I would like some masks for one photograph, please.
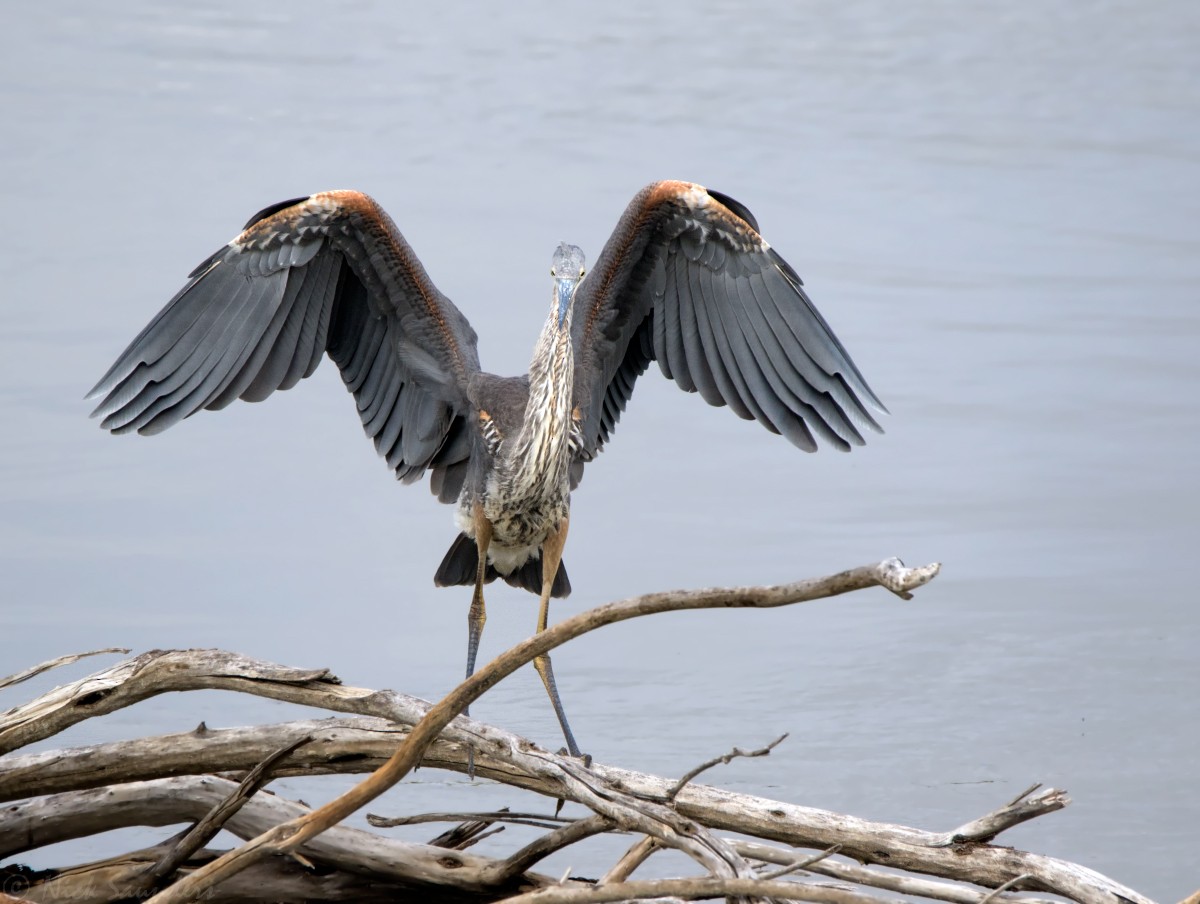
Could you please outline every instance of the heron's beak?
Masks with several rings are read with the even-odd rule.
[[[565,278],[555,277],[555,288],[558,316],[558,325],[561,330],[568,321],[572,302],[575,291],[580,281],[579,278]]]

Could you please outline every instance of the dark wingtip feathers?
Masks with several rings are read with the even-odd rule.
[[[708,194],[750,225],[756,232],[760,232],[759,225],[755,217],[747,207],[730,196],[712,189],[706,189]]]
[[[243,231],[250,228],[257,223],[281,211],[300,203],[307,201],[312,196],[302,196],[273,204],[266,207],[254,214],[246,223],[243,228]]]

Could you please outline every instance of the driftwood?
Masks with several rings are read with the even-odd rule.
[[[915,570],[889,560],[829,577],[774,587],[651,594],[581,613],[506,652],[436,705],[397,693],[346,687],[325,670],[292,669],[215,650],[149,651],[0,715],[0,799],[0,858],[121,827],[194,824],[191,829],[158,845],[98,863],[41,872],[0,866],[0,890],[18,900],[109,901],[124,897],[162,901],[354,901],[397,900],[570,902],[703,899],[875,902],[899,894],[952,902],[1031,901],[1029,890],[1090,904],[1149,903],[1146,898],[1085,867],[989,843],[1008,827],[1066,806],[1065,792],[1033,789],[981,818],[940,835],[697,785],[699,772],[736,756],[765,756],[778,740],[759,750],[737,750],[707,761],[680,779],[661,778],[553,754],[522,738],[457,714],[520,664],[587,630],[627,618],[681,608],[778,606],[881,585],[904,597],[936,575],[937,565]],[[429,814],[393,820],[371,818],[373,827],[438,820],[465,824],[426,845],[337,824],[418,766],[466,772],[471,748],[476,775],[588,807],[592,815],[566,821],[548,813]],[[320,707],[339,717],[214,731],[202,724],[191,732],[32,754],[14,752],[76,724],[163,693],[216,688]],[[597,882],[548,876],[535,870],[547,855],[602,831],[630,834],[628,852]],[[370,777],[318,810],[258,790],[268,778],[366,772]],[[501,859],[478,856],[461,850],[505,821],[540,826],[546,833]],[[702,874],[670,880],[637,880],[631,876],[653,852],[669,847],[691,856]],[[203,848],[222,827],[248,843],[228,853]]]

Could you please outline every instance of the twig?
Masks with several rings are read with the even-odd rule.
[[[1028,874],[1023,874],[1015,877],[1004,883],[982,897],[979,904],[989,904],[999,895],[1022,882],[1034,878]]]
[[[668,800],[673,801],[682,789],[703,772],[719,764],[727,764],[737,757],[759,757],[768,755],[778,745],[787,738],[789,734],[785,733],[763,747],[749,751],[736,747],[728,753],[713,758],[695,767],[686,773],[668,791],[666,796]]]
[[[598,884],[603,885],[623,882],[643,863],[657,850],[661,849],[661,845],[653,838],[649,836],[643,836],[628,849],[617,862],[601,879]]]
[[[1007,803],[1007,806],[1014,806],[1037,790],[1042,787],[1042,782],[1035,782]]]
[[[507,828],[503,825],[488,829],[491,823],[482,821],[469,821],[456,826],[442,833],[430,840],[429,845],[452,850],[465,850],[485,839],[503,832]]]
[[[465,816],[457,825],[433,838],[428,842],[431,846],[457,850],[464,850],[484,839],[503,831],[505,827],[500,826],[490,831],[486,831],[497,821],[486,816],[482,818],[469,816]],[[412,824],[420,824],[427,820],[418,819]],[[370,813],[367,819],[370,823]]]
[[[824,598],[871,586],[883,586],[902,596],[932,579],[939,569],[938,564],[909,570],[896,558],[826,577],[773,587],[673,592],[650,594],[604,605],[569,618],[511,648],[461,684],[428,712],[388,762],[363,782],[311,814],[276,827],[212,863],[202,867],[152,899],[162,904],[193,899],[217,882],[272,854],[290,851],[334,825],[397,783],[420,762],[423,752],[452,719],[496,683],[520,667],[572,639],[604,625],[661,612],[701,608],[754,607],[767,608]]]
[[[795,872],[806,869],[839,852],[841,845],[834,845],[827,849],[789,864],[778,870],[764,873],[758,877],[764,880],[774,880]]]
[[[440,813],[435,812],[404,817],[382,817],[375,814],[367,814],[367,823],[374,827],[387,828],[436,822],[454,822],[481,821],[489,824],[499,822],[548,829],[552,829],[576,821],[565,817],[548,816],[541,814],[501,810],[488,812]]]
[[[1064,808],[1071,801],[1065,791],[1049,788],[1031,798],[1030,793],[1040,787],[1039,782],[1004,806],[938,837],[931,841],[932,846],[943,847],[972,842],[989,842],[1002,832],[1023,822]]]
[[[49,660],[9,676],[0,679],[0,689],[21,683],[42,673],[64,665],[70,664],[87,657],[104,654],[113,653],[127,654],[131,651],[127,648],[108,648],[86,652],[67,655]]]

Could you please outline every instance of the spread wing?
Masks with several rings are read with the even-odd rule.
[[[185,286],[131,343],[88,396],[104,396],[93,413],[113,433],[155,434],[202,409],[221,409],[238,398],[257,402],[313,373],[324,352],[330,354],[356,401],[364,429],[400,479],[414,480],[433,467],[435,490],[445,502],[457,497],[471,449],[468,381],[479,369],[475,333],[461,313],[434,285],[389,216],[371,198],[353,191],[333,191],[277,204],[257,214],[237,237],[198,266]]]
[[[809,297],[795,272],[760,235],[753,214],[733,199],[695,184],[665,180],[646,187],[630,203],[595,264],[577,290],[571,325],[576,352],[575,401],[581,412],[582,458],[594,456],[609,438],[640,376],[652,360],[685,391],[698,392],[711,405],[727,405],[741,418],[754,419],[808,452],[817,449],[815,434],[842,451],[864,442],[860,428],[883,432],[868,408],[887,412]]]

